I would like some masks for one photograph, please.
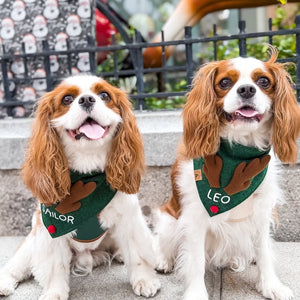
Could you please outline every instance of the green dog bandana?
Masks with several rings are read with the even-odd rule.
[[[114,196],[116,192],[111,189],[107,182],[105,173],[101,173],[95,172],[87,174],[83,174],[76,172],[70,171],[71,183],[71,188],[70,195],[60,202],[51,206],[46,206],[45,204],[41,204],[42,221],[53,239],[55,238],[76,230],[76,234],[73,238],[78,241],[85,242],[90,242],[95,240],[101,236],[105,231],[99,223],[98,216],[103,209],[107,206]]]
[[[265,177],[270,159],[269,150],[263,151],[253,147],[248,147],[235,143],[231,144],[226,141],[222,140],[218,151],[215,155],[211,155],[206,157],[193,160],[196,185],[201,200],[206,210],[211,217],[230,210],[238,205],[248,198],[259,186]]]

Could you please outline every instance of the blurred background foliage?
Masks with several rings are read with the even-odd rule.
[[[282,59],[294,57],[296,52],[296,39],[295,35],[273,36],[273,44],[277,49],[279,54],[277,58]],[[185,97],[176,97],[159,99],[152,97],[146,98],[146,109],[152,110],[181,108],[185,102]],[[265,38],[259,38],[247,39],[247,56],[251,56],[259,59],[268,60],[268,46],[269,40],[266,36]],[[239,56],[239,44],[238,40],[231,40],[218,42],[217,47],[217,59],[220,60],[234,58]],[[287,29],[295,28],[295,24],[291,22],[289,15],[287,18],[287,10],[285,6],[278,6],[275,12],[275,16],[272,20],[272,30]],[[195,64],[200,66],[202,64],[214,60],[214,47],[212,42],[207,44],[199,46],[194,49],[195,57]],[[165,92],[172,91],[187,91],[187,84],[183,74],[168,74],[165,84]],[[110,78],[111,82],[132,94],[136,94],[136,81],[135,77],[114,79]],[[145,83],[145,92],[152,93],[158,92],[158,80],[164,80],[164,77],[153,74],[147,74],[144,79]],[[98,68],[98,73],[113,71],[114,67],[113,58],[111,52]],[[175,53],[173,58],[168,61],[168,64],[185,65],[185,52],[180,50]],[[120,51],[115,53],[118,63],[118,68],[122,69],[127,53]],[[296,77],[296,67],[292,64],[287,67],[295,83]],[[164,14],[164,19],[160,19],[161,23],[166,20],[168,16],[172,11],[169,6],[168,12]],[[117,44],[124,44],[120,35],[118,34],[115,36]],[[134,36],[134,30],[132,26],[128,33]],[[294,15],[300,14],[300,5],[298,5],[298,10],[295,11]],[[147,39],[152,36],[152,32],[147,34]],[[220,35],[227,32],[220,30]],[[213,36],[212,30],[208,35]]]

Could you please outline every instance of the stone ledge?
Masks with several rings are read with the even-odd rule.
[[[144,146],[145,150],[146,162],[148,166],[169,166],[174,162],[177,145],[182,133],[182,122],[180,117],[181,111],[167,111],[163,112],[137,112],[136,115],[138,125],[143,137]],[[24,152],[30,133],[33,119],[8,119],[0,120],[0,169],[4,170],[15,169],[20,169],[25,157]]]

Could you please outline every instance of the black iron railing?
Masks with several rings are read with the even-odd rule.
[[[141,36],[137,30],[134,38],[128,38],[125,44],[115,44],[103,47],[96,47],[93,37],[88,37],[88,46],[84,48],[72,49],[68,48],[64,51],[57,51],[49,49],[48,41],[43,41],[43,51],[39,53],[26,54],[25,52],[17,54],[12,54],[5,51],[3,46],[1,58],[0,56],[1,74],[1,86],[4,101],[0,102],[0,109],[6,108],[8,115],[13,115],[12,108],[19,106],[32,106],[35,101],[24,102],[13,95],[10,90],[10,86],[12,83],[16,85],[21,84],[29,86],[35,81],[40,80],[44,80],[46,84],[46,90],[50,92],[65,76],[54,75],[51,71],[51,67],[50,56],[65,56],[67,60],[67,75],[72,75],[72,56],[82,53],[88,53],[90,66],[88,73],[98,75],[104,78],[114,78],[115,81],[119,78],[132,77],[136,77],[136,91],[130,95],[135,102],[135,109],[146,109],[145,100],[150,97],[163,98],[178,96],[183,97],[190,86],[194,72],[202,62],[195,59],[194,46],[213,44],[213,50],[212,59],[218,60],[218,43],[238,40],[239,55],[243,57],[247,57],[247,44],[250,39],[265,38],[268,43],[272,45],[274,36],[295,36],[296,50],[289,58],[279,59],[282,62],[293,62],[296,66],[296,81],[295,88],[297,92],[297,98],[300,103],[300,15],[295,18],[295,29],[285,29],[273,31],[271,19],[269,23],[269,30],[265,32],[246,33],[246,25],[244,21],[239,21],[239,33],[234,35],[226,36],[218,36],[215,25],[212,37],[196,38],[192,36],[192,31],[190,27],[185,27],[185,35],[183,39],[172,41],[164,41],[164,35],[162,32],[162,41],[158,43],[149,43],[143,41]],[[145,87],[145,77],[148,74],[159,74],[158,80],[164,83],[168,81],[168,76],[174,73],[184,77],[187,83],[185,89],[180,91],[167,91],[161,88],[149,92]],[[148,47],[162,47],[162,66],[158,68],[144,68],[143,59],[143,50]],[[185,63],[177,66],[166,62],[165,47],[182,45],[185,49]],[[97,52],[107,52],[112,53],[113,61],[111,70],[99,72],[96,62]],[[36,58],[43,59],[45,73],[44,77],[33,77],[28,74],[28,69],[27,62]],[[9,78],[8,74],[11,63],[16,60],[20,60],[23,63],[25,71],[23,77]],[[120,67],[120,63],[117,58],[117,53],[121,51],[127,51],[131,65],[125,69]]]

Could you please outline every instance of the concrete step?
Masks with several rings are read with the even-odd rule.
[[[70,300],[92,300],[99,299],[112,300],[143,299],[133,294],[129,283],[125,266],[117,263],[112,263],[112,266],[101,266],[93,270],[92,274],[86,277],[71,277],[70,284]],[[257,269],[255,265],[251,265],[244,272],[238,273],[234,273],[228,270],[217,271],[213,273],[207,272],[205,280],[211,300],[233,300],[237,299],[250,300],[255,300],[264,299],[255,289],[255,280],[257,273]],[[295,299],[300,299],[300,273],[299,269],[300,263],[300,243],[281,243],[277,242],[275,245],[277,256],[276,265],[277,273],[282,282],[286,284],[294,291]],[[175,274],[165,275],[159,275],[162,285],[161,290],[154,299],[159,300],[177,300],[182,299],[183,291],[183,284]],[[36,300],[41,294],[42,290],[35,280],[30,279],[25,282],[20,284],[13,295],[0,299],[17,300]],[[9,259],[22,241],[24,237],[0,237],[0,267]]]

